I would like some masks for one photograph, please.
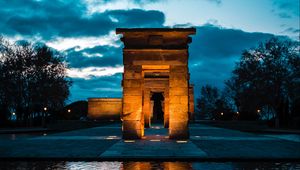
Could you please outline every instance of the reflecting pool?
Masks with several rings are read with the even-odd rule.
[[[99,162],[95,161],[89,162],[85,162],[59,161],[11,161],[7,162],[0,162],[0,170],[12,170],[16,169],[21,170],[25,169],[48,170],[48,169],[65,170],[113,170],[115,169],[120,170],[186,170],[184,169],[193,170],[206,170],[210,169],[217,170],[247,170],[253,169],[257,170],[264,169],[275,169],[286,170],[300,169],[300,162]]]

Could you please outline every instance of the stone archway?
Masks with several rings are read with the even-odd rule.
[[[189,83],[188,58],[188,45],[191,41],[190,35],[197,31],[193,28],[151,28],[147,29],[116,29],[117,34],[123,34],[122,40],[124,44],[123,53],[123,57],[124,71],[122,83],[123,89],[123,106],[122,115],[123,121],[122,125],[123,139],[137,139],[144,136],[144,128],[150,126],[151,102],[151,93],[156,92],[163,92],[164,96],[164,126],[169,128],[169,138],[174,139],[185,139],[189,138],[188,125],[189,118],[190,104],[193,103],[190,92],[192,87]]]

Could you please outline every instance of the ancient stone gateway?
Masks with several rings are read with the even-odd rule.
[[[164,127],[169,128],[169,138],[174,139],[185,139],[189,138],[188,123],[190,115],[193,111],[194,104],[193,94],[193,87],[189,83],[188,58],[188,45],[191,41],[190,35],[196,32],[194,28],[151,28],[147,29],[117,29],[115,33],[124,35],[121,39],[124,43],[123,56],[124,71],[122,83],[123,91],[122,123],[123,139],[138,139],[144,136],[144,127],[150,127],[152,122],[159,121],[163,121]]]

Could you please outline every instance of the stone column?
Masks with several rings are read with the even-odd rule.
[[[189,137],[188,124],[188,69],[187,65],[182,65],[178,66],[171,66],[170,69],[169,88],[169,113],[170,117],[169,128],[169,138],[174,139],[188,139]]]
[[[122,128],[123,134],[123,138],[126,139],[137,139],[141,138],[144,134],[144,125],[142,111],[142,92],[141,71],[141,66],[137,66],[131,65],[132,66],[124,65],[125,69],[124,68],[123,87],[123,114],[122,112],[123,124]]]
[[[144,121],[145,127],[148,128],[150,127],[150,104],[151,106],[150,101],[151,103],[150,98],[150,90],[148,89],[144,89],[143,102],[143,107]]]
[[[169,91],[167,87],[164,92],[164,127],[167,128],[169,127]]]

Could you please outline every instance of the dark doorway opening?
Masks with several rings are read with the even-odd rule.
[[[164,121],[164,97],[162,92],[154,92],[153,94],[152,92],[151,101],[153,105],[153,108],[151,120],[152,123],[163,123]]]

